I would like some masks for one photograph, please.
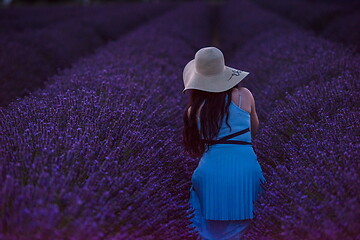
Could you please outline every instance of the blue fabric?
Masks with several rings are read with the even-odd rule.
[[[192,184],[190,190],[190,201],[191,209],[195,209],[195,214],[191,219],[192,225],[203,239],[240,239],[240,237],[248,227],[253,218],[254,204],[260,193],[264,191],[260,183],[266,182],[252,145],[222,144],[211,145],[208,151],[203,154],[191,178]],[[228,122],[232,129],[226,125],[226,115],[224,117],[220,131],[217,138],[218,139],[230,134],[250,127],[250,114],[246,111],[240,108],[231,101],[229,108],[229,117]],[[230,139],[251,142],[251,133],[248,132]],[[200,130],[200,122],[198,124]]]
[[[195,228],[192,232],[196,233],[203,239],[209,240],[218,239],[229,240],[234,239],[241,239],[241,237],[246,231],[251,223],[251,219],[243,220],[207,220],[202,216],[201,209],[201,204],[197,195],[197,192],[191,189],[190,194],[190,202],[192,207],[195,211],[191,220],[192,224],[190,225]]]

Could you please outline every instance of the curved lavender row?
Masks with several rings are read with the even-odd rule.
[[[280,1],[272,2],[260,0],[255,0],[258,4],[286,17],[300,25],[313,30],[320,34],[324,37],[335,41],[342,42],[354,47],[354,51],[359,51],[359,32],[358,30],[360,26],[359,20],[360,3],[355,1],[344,4],[339,2],[338,3],[318,2],[309,2],[296,0],[290,1]]]
[[[38,90],[0,110],[0,138],[1,206],[6,206],[1,216],[3,223],[0,230],[8,239],[15,239],[15,233],[28,237],[35,236],[36,228],[41,238],[48,234],[50,239],[57,239],[66,235],[78,239],[190,239],[195,237],[188,229],[189,221],[187,217],[189,180],[184,175],[190,176],[191,171],[188,166],[197,164],[192,160],[183,155],[180,143],[182,104],[184,97],[181,93],[182,88],[181,71],[196,49],[209,43],[210,29],[209,21],[211,12],[209,6],[199,3],[191,3],[184,6],[150,22],[123,38],[104,47],[95,55],[79,62],[62,76],[58,76],[44,89]]]
[[[269,1],[259,0],[255,0],[256,3],[289,19],[306,28],[310,28],[315,31],[320,31],[333,19],[342,15],[348,14],[353,12],[360,7],[359,3],[355,1],[344,4],[339,2],[311,2],[299,0],[292,0],[290,1],[282,0],[271,3]]]
[[[222,6],[219,13],[220,37],[219,35],[222,50],[224,51],[224,55],[229,59],[233,59],[233,54],[243,45],[248,42],[252,41],[252,38],[267,30],[272,29],[274,30],[279,29],[292,29],[297,26],[280,17],[261,9],[253,3],[245,1],[236,1],[232,0]]]
[[[254,146],[269,183],[267,187],[267,194],[259,199],[256,209],[256,220],[245,238],[250,239],[355,239],[358,227],[356,216],[360,214],[354,210],[360,209],[358,196],[360,190],[356,189],[359,170],[355,160],[359,154],[359,138],[357,129],[359,125],[359,84],[360,74],[358,68],[359,60],[351,50],[325,40],[300,29],[279,29],[263,31],[249,41],[232,57],[231,64],[251,72],[246,81],[256,97],[258,113],[264,120],[254,142]],[[238,2],[232,9],[241,9],[246,13],[248,3]],[[262,9],[252,8],[252,12],[257,19],[261,19]],[[242,19],[251,25],[252,17]],[[271,22],[270,12],[265,19]],[[241,36],[241,27],[238,34]]]
[[[358,162],[360,151],[360,136],[359,132],[360,118],[360,80],[350,75],[335,78],[330,81],[318,83],[312,82],[306,86],[298,88],[296,92],[291,95],[287,94],[285,100],[281,101],[270,115],[264,126],[260,129],[258,137],[254,142],[257,147],[257,153],[266,169],[265,177],[270,180],[267,196],[260,198],[256,207],[257,219],[251,229],[246,235],[246,239],[339,239],[352,240],[358,237],[360,224],[358,220],[360,205],[360,197],[359,178],[360,168]]]
[[[336,41],[341,42],[354,47],[354,51],[360,52],[360,10],[358,12],[338,17],[330,22],[323,30],[321,33],[323,37]]]
[[[97,4],[97,5],[82,6],[80,5],[71,5],[41,6],[18,6],[10,8],[0,8],[0,34],[6,34],[45,27],[50,25],[56,23],[63,21],[66,19],[75,19],[80,16],[84,16],[90,14],[96,14],[99,10],[101,11],[108,6],[106,4],[102,5]]]
[[[250,71],[252,73],[246,81],[254,92],[257,98],[259,113],[259,118],[265,120],[269,114],[277,104],[277,101],[283,99],[287,92],[291,93],[296,87],[305,85],[311,81],[321,82],[330,80],[333,77],[339,76],[350,73],[355,77],[360,75],[360,69],[356,66],[360,66],[360,58],[355,55],[353,51],[338,44],[315,36],[311,33],[294,29],[293,31],[286,30],[270,31],[264,33],[258,36],[236,53],[232,61],[232,65],[239,66]]]
[[[2,37],[0,40],[0,106],[4,106],[16,97],[22,97],[38,87],[42,87],[43,82],[49,77],[54,74],[60,69],[65,67],[69,67],[71,63],[108,41],[113,40],[153,16],[163,12],[173,5],[161,4],[162,5],[141,4],[124,4],[116,5],[112,4],[98,13],[86,16],[79,17],[75,22],[71,19],[35,31],[31,30],[18,34],[14,34]]]
[[[258,7],[254,4],[246,1],[233,1],[228,3],[228,7],[224,7],[222,14],[226,16],[230,16],[235,13],[242,17],[230,24],[226,22],[226,18],[223,18],[222,25],[227,25],[228,28],[237,29],[236,34],[233,35],[233,41],[237,41],[242,42],[241,48],[233,52],[230,61],[228,61],[229,65],[242,69],[251,73],[243,82],[253,91],[257,98],[260,119],[264,120],[276,104],[276,100],[283,98],[286,91],[290,91],[296,87],[307,83],[312,80],[321,81],[325,81],[331,76],[338,76],[348,71],[352,72],[355,76],[360,75],[360,70],[356,67],[360,64],[360,60],[351,49],[329,41],[317,36],[311,32],[290,24],[287,20]],[[255,22],[255,27],[251,27],[254,20]],[[269,24],[275,25],[269,29]],[[252,19],[256,16],[256,20]]]

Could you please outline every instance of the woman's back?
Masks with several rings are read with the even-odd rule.
[[[242,96],[240,93],[238,102],[239,106],[236,105],[232,99],[229,108],[229,114],[228,121],[229,127],[226,123],[226,115],[224,115],[220,129],[218,135],[216,139],[220,139],[224,137],[239,131],[244,130],[248,128],[250,130],[246,132],[237,136],[232,137],[231,140],[242,141],[246,142],[251,143],[251,130],[250,113],[244,109],[240,108],[242,101]],[[236,144],[232,144],[231,143],[224,145],[212,145],[211,147],[239,146]],[[198,121],[198,129],[201,129],[200,119],[197,115]],[[225,99],[228,101],[228,98]]]
[[[255,102],[251,92],[246,88],[240,88],[242,89],[233,88],[229,110],[230,113],[228,122],[233,130],[231,132],[237,131],[248,127],[250,129],[250,133],[246,134],[245,136],[241,136],[234,138],[239,140],[247,138],[248,139],[244,141],[251,141],[251,137],[253,137],[258,128],[259,122],[255,108]],[[230,128],[225,124],[226,116],[225,114],[221,128],[218,135],[218,139],[230,133]],[[199,117],[202,106],[198,110],[197,116],[198,122],[198,128],[200,129]],[[190,111],[191,106],[188,110]]]
[[[197,167],[192,176],[193,190],[199,195],[196,195],[201,203],[201,215],[208,220],[240,220],[253,218],[253,202],[257,197],[257,195],[260,190],[260,183],[265,181],[262,171],[251,143],[250,120],[250,113],[238,106],[231,100],[229,107],[229,116],[228,121],[230,128],[226,123],[226,114],[223,118],[221,127],[217,137],[207,151],[202,156]],[[238,103],[241,106],[242,99],[240,94]],[[198,127],[201,128],[201,124],[198,117]]]

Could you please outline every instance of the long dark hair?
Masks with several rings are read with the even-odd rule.
[[[189,153],[190,156],[195,157],[201,157],[204,152],[208,150],[210,145],[201,140],[212,140],[216,138],[220,130],[225,113],[226,115],[226,123],[231,130],[231,126],[228,124],[229,110],[229,106],[231,103],[232,88],[224,92],[208,92],[196,89],[189,89],[190,93],[190,100],[184,112],[183,117],[184,126],[182,133],[182,142],[185,148],[185,151]],[[198,129],[197,120],[197,112],[205,99],[205,102],[200,113],[200,130]],[[238,83],[234,88],[240,88],[240,83]],[[189,118],[188,116],[188,110],[191,106]],[[226,103],[226,94],[228,96],[228,100]]]

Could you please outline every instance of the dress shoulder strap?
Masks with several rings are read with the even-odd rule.
[[[240,89],[236,88],[239,93],[239,105],[238,103],[239,108],[241,108],[241,104],[242,96],[240,93]]]
[[[242,95],[240,93],[239,95],[239,109],[241,106],[241,101],[242,97],[241,99]]]

